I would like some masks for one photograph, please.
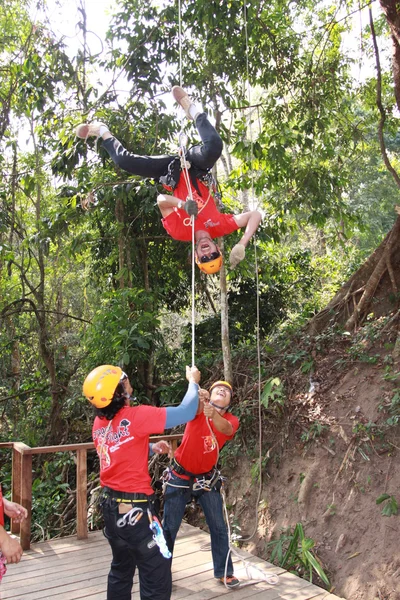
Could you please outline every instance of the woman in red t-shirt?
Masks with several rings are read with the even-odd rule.
[[[154,503],[154,494],[148,469],[148,455],[154,453],[166,453],[171,449],[165,440],[149,445],[149,435],[161,433],[166,429],[189,421],[195,417],[198,404],[198,385],[200,374],[196,367],[186,368],[186,376],[189,382],[188,390],[180,405],[175,407],[130,406],[132,387],[126,374],[118,367],[103,365],[91,371],[84,383],[83,393],[97,409],[92,431],[93,440],[100,460],[100,480],[103,491],[101,506],[105,524],[104,533],[111,546],[113,557],[108,578],[107,600],[130,600],[134,574],[137,566],[139,574],[141,600],[170,600],[172,586],[170,553],[165,541]]]

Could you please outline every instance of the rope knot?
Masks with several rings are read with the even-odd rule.
[[[190,162],[186,160],[185,156],[182,156],[181,154],[180,159],[181,169],[183,170],[187,170],[191,168],[191,164]]]

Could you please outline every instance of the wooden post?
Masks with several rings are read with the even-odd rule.
[[[86,449],[77,449],[77,471],[76,475],[77,485],[76,495],[77,505],[77,539],[85,539],[88,537],[87,514],[87,453]]]
[[[20,542],[23,550],[27,550],[30,548],[31,526],[32,498],[32,450],[29,446],[18,442],[14,444],[14,450],[20,455],[19,484],[19,493],[17,490],[17,498],[19,494],[19,503],[28,510],[28,517],[20,524]]]
[[[22,455],[17,448],[17,444],[14,444],[13,448],[12,457],[12,485],[11,496],[12,500],[20,504],[21,504],[21,473]],[[11,521],[11,528],[10,526],[11,533],[18,535],[20,532],[20,524]]]

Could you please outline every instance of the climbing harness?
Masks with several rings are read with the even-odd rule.
[[[178,489],[186,489],[195,492],[203,491],[208,492],[212,489],[217,486],[218,482],[221,481],[221,485],[226,478],[222,476],[219,470],[215,467],[207,473],[195,475],[187,471],[173,458],[171,465],[166,468],[162,474],[163,488],[164,493],[167,486],[168,486]],[[174,472],[178,475],[184,475],[189,478],[186,483],[178,485],[170,482]]]

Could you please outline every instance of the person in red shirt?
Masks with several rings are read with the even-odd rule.
[[[239,419],[228,411],[232,395],[232,386],[226,381],[217,381],[211,386],[209,394],[206,390],[199,390],[200,400],[196,418],[186,425],[182,442],[177,450],[165,477],[164,511],[163,526],[168,547],[172,553],[176,536],[182,521],[186,504],[194,497],[203,509],[210,532],[214,574],[219,581],[229,587],[237,587],[240,582],[234,575],[232,562],[230,554],[227,527],[224,517],[222,500],[220,492],[221,484],[220,474],[216,467],[220,450],[226,442],[233,438],[239,426]]]
[[[0,582],[5,572],[5,563],[16,563],[20,562],[23,552],[22,548],[18,540],[10,536],[4,526],[4,513],[18,523],[21,523],[27,516],[27,510],[19,504],[8,500],[2,496],[2,491],[0,485]]]
[[[233,269],[245,256],[245,248],[261,222],[261,214],[258,210],[247,211],[238,215],[220,213],[215,203],[216,185],[210,171],[222,153],[223,144],[219,134],[207,119],[207,115],[196,106],[181,87],[175,85],[171,91],[175,99],[185,111],[189,119],[194,121],[203,143],[189,149],[184,157],[187,165],[189,181],[187,182],[182,169],[180,155],[148,156],[141,156],[128,152],[110,132],[105,124],[99,122],[85,123],[78,126],[76,132],[77,138],[86,139],[90,136],[102,137],[104,147],[116,165],[129,173],[158,180],[174,195],[159,194],[157,202],[161,212],[163,226],[173,239],[188,242],[192,239],[191,217],[195,218],[195,224],[196,262],[200,269],[207,274],[218,272],[222,265],[222,258],[219,248],[212,239],[226,235],[245,227],[245,231],[239,243],[235,245],[230,254],[230,264]],[[189,184],[192,196],[190,200]]]
[[[148,455],[154,453],[165,453],[170,451],[170,446],[165,440],[149,445],[149,436],[189,421],[195,417],[198,406],[198,386],[200,374],[196,367],[186,368],[186,377],[189,383],[188,390],[180,405],[174,407],[130,406],[132,387],[126,374],[118,367],[110,365],[100,365],[87,376],[83,385],[83,394],[97,409],[91,434],[100,460],[100,481],[102,488],[101,508],[105,524],[104,532],[112,549],[112,562],[108,577],[107,600],[130,600],[134,574],[137,566],[139,572],[140,592],[141,600],[170,600],[172,586],[170,553],[166,545],[159,519],[154,504],[154,495],[148,470]]]

